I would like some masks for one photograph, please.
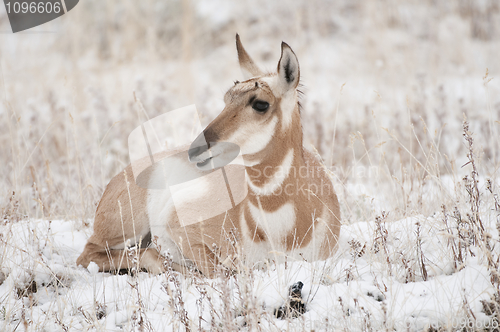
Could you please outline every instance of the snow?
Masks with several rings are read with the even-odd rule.
[[[32,322],[31,329],[38,327],[63,326],[72,331],[88,328],[99,330],[135,329],[140,303],[146,321],[157,331],[175,331],[180,328],[179,311],[175,309],[176,305],[186,310],[190,326],[195,330],[199,324],[206,329],[225,320],[224,315],[229,315],[236,327],[243,328],[246,321],[245,309],[258,311],[262,329],[278,330],[282,329],[301,330],[305,327],[326,331],[328,325],[357,331],[369,325],[376,330],[389,327],[398,331],[417,331],[429,326],[450,327],[465,323],[464,304],[475,318],[473,324],[479,325],[492,324],[491,318],[483,313],[481,300],[489,300],[494,291],[483,255],[476,247],[476,257],[469,257],[466,265],[461,269],[455,269],[446,231],[440,214],[432,217],[416,216],[380,224],[387,230],[387,257],[380,245],[378,252],[375,248],[377,221],[359,222],[343,226],[337,254],[325,262],[289,262],[285,265],[270,265],[267,271],[256,271],[227,278],[208,279],[171,273],[152,275],[142,272],[134,276],[99,273],[97,265],[93,263],[86,269],[74,264],[88,236],[79,221],[21,219],[18,223],[7,223],[0,227],[0,236],[6,243],[2,269],[7,278],[0,286],[1,311],[6,314],[0,321],[4,331],[13,330],[23,318]],[[292,320],[280,320],[273,317],[273,311],[283,304],[290,285],[298,281],[305,283],[302,292],[308,310],[302,317]],[[428,273],[425,279],[418,266],[418,237]],[[34,281],[37,290],[20,298],[17,293]],[[401,258],[405,258],[413,274],[409,277]],[[487,224],[487,230],[498,240],[493,224]],[[23,310],[28,302],[33,305],[29,311]],[[357,251],[352,250],[354,241],[359,244]],[[178,302],[182,297],[183,305]]]

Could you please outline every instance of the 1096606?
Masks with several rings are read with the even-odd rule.
[[[6,8],[8,14],[13,13],[17,13],[15,14],[21,13],[25,14],[30,13],[34,14],[36,13],[40,14],[45,13],[60,13],[62,9],[62,4],[58,1],[40,1],[36,2],[34,1],[30,2],[12,1],[5,4]]]

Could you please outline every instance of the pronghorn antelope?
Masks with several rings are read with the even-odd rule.
[[[106,188],[96,212],[94,230],[77,262],[85,267],[94,261],[102,272],[130,267],[134,260],[125,251],[126,246],[138,244],[151,235],[156,246],[139,249],[139,266],[155,274],[164,271],[163,260],[159,252],[171,254],[174,269],[182,270],[186,267],[194,267],[206,276],[212,276],[218,267],[235,268],[237,260],[249,266],[268,260],[281,260],[285,258],[310,261],[326,259],[332,255],[336,247],[340,229],[339,203],[331,182],[323,166],[313,154],[304,148],[297,88],[300,76],[299,65],[296,55],[286,43],[281,43],[281,54],[276,73],[265,73],[258,68],[245,50],[237,34],[236,43],[240,66],[246,77],[245,81],[235,83],[224,96],[225,108],[203,131],[188,150],[177,154],[180,167],[188,172],[202,172],[211,166],[209,162],[224,157],[223,142],[233,143],[240,147],[244,162],[244,175],[245,197],[241,202],[223,213],[194,224],[183,225],[172,209],[172,199],[168,190],[145,189],[134,183],[131,166],[113,178]],[[152,170],[146,180],[150,182],[159,181],[162,172]],[[218,195],[205,188],[201,195]],[[203,145],[198,144],[201,139],[209,143]]]

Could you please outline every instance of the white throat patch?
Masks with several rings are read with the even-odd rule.
[[[260,209],[249,202],[248,205],[250,213],[257,226],[263,230],[266,234],[267,238],[271,240],[274,245],[282,245],[282,241],[292,230],[295,226],[295,220],[296,216],[294,203],[290,202],[286,203],[274,212],[267,212]]]
[[[293,162],[294,156],[294,150],[292,147],[287,153],[283,160],[281,164],[277,166],[278,170],[274,172],[273,176],[264,186],[260,187],[255,185],[247,173],[247,182],[249,186],[254,193],[258,195],[264,196],[273,194],[278,188],[280,188],[284,181],[289,175],[291,167]],[[264,168],[264,174],[260,175],[266,177],[266,168]]]

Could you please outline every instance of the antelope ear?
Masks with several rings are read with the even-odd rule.
[[[236,34],[236,45],[240,67],[244,76],[245,80],[253,77],[262,76],[263,72],[257,67],[242,45],[240,38],[238,34]]]
[[[281,87],[283,92],[285,92],[292,88],[294,89],[298,86],[300,77],[300,72],[298,60],[295,54],[288,44],[282,41],[281,48],[281,57],[279,61],[277,71],[278,71],[279,83]]]

